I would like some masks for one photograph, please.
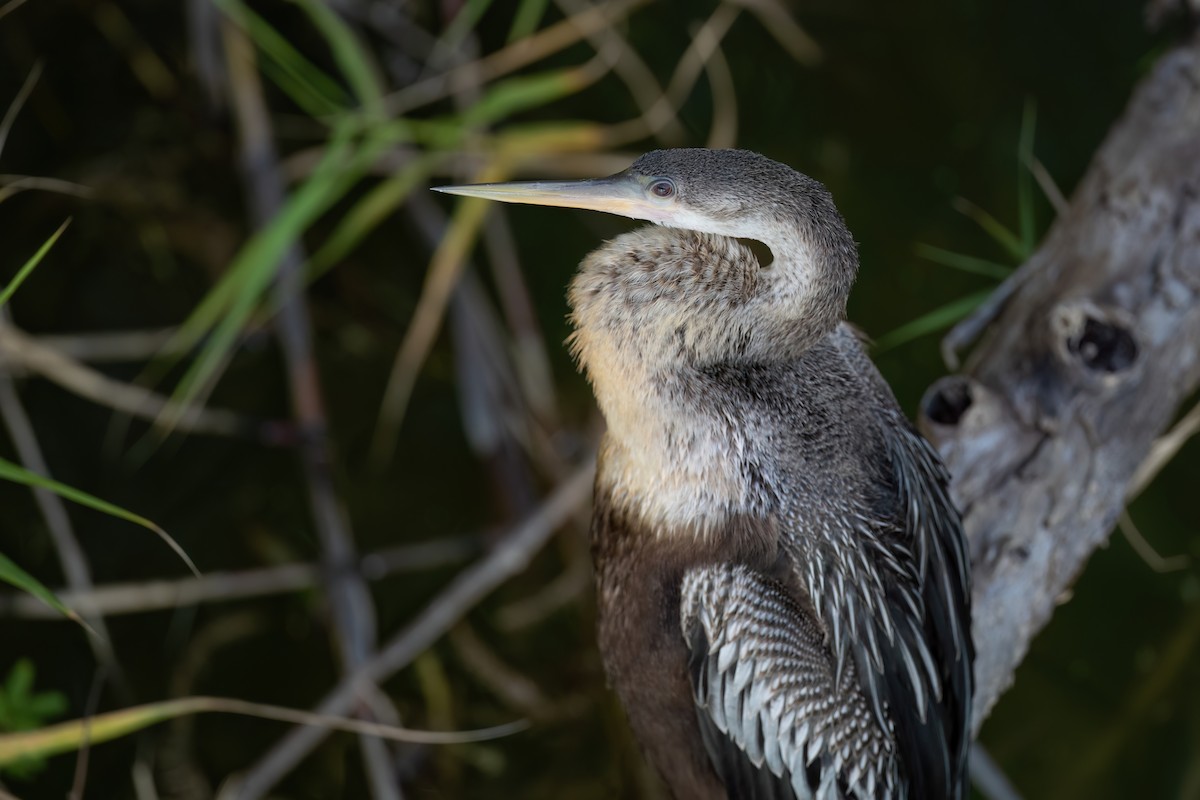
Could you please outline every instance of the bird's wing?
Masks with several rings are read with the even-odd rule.
[[[852,329],[844,325],[839,329],[835,343],[851,365],[854,374],[866,377],[875,396],[886,454],[877,463],[888,465],[879,485],[890,482],[894,496],[874,532],[866,531],[857,540],[872,547],[876,566],[888,574],[872,593],[852,590],[843,593],[853,601],[833,610],[835,624],[841,614],[851,618],[850,634],[841,638],[834,627],[835,652],[853,654],[862,687],[878,717],[890,720],[906,780],[914,797],[965,798],[968,786],[966,767],[973,686],[969,567],[960,516],[949,495],[949,475],[934,449],[901,413],[889,387],[871,363]],[[875,622],[855,631],[855,619],[867,619]],[[884,601],[872,607],[862,601]]]
[[[721,564],[689,569],[682,583],[681,621],[683,634],[690,650],[689,668],[702,738],[714,768],[733,800],[799,800],[850,797],[873,798],[897,796],[895,755],[889,738],[877,724],[850,667],[836,680],[833,660],[816,623],[778,582],[741,564]]]
[[[902,625],[899,647],[931,657],[935,691],[926,695],[925,709],[911,706],[908,715],[893,713],[896,736],[915,791],[952,798],[966,796],[966,753],[969,746],[974,653],[971,635],[969,568],[960,518],[948,494],[949,475],[930,445],[898,414],[891,446],[904,529],[911,533],[917,566],[923,617],[920,631]],[[892,693],[899,691],[900,675],[891,675]],[[914,640],[903,641],[910,632]]]

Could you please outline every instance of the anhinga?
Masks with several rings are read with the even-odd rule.
[[[598,462],[593,529],[602,658],[640,743],[677,798],[964,798],[972,679],[968,569],[960,519],[947,494],[947,475],[936,453],[910,425],[843,315],[858,263],[856,245],[826,189],[818,182],[764,156],[737,150],[678,149],[649,152],[619,174],[598,180],[529,182],[447,187],[442,191],[503,201],[599,210],[658,223],[617,237],[586,257],[569,290],[575,332],[569,342],[589,378],[608,426]],[[774,260],[763,265],[742,239],[769,247]]]

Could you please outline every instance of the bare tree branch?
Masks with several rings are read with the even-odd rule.
[[[990,330],[962,374],[936,382],[922,402],[922,427],[939,448],[954,477],[954,494],[964,515],[973,561],[975,637],[977,642],[975,721],[977,728],[1012,679],[1013,672],[1094,549],[1106,540],[1125,504],[1139,467],[1184,400],[1200,385],[1200,121],[1200,38],[1195,37],[1168,53],[1136,89],[1125,112],[1099,150],[1072,201],[1037,252],[997,293],[998,299],[946,337],[951,349],[991,322]]]
[[[301,432],[299,451],[313,520],[327,570],[324,589],[331,613],[331,632],[345,672],[352,673],[374,656],[377,635],[375,607],[365,580],[355,571],[342,568],[358,558],[350,522],[335,487],[332,472],[333,454],[312,340],[311,320],[304,291],[304,255],[298,242],[287,249],[277,271],[275,288],[279,311],[275,326],[291,391],[292,409]],[[230,95],[239,131],[242,170],[253,219],[262,228],[279,213],[285,202],[285,190],[253,47],[245,34],[230,21],[221,22],[227,56]],[[378,800],[402,800],[403,796],[386,742],[361,733],[359,739],[372,797]],[[376,718],[392,724],[398,721],[397,712],[379,691],[371,708]]]
[[[458,622],[468,611],[502,583],[523,570],[562,524],[581,506],[590,500],[595,462],[589,461],[564,480],[538,509],[501,541],[493,551],[465,570],[428,604],[424,611],[380,649],[379,653],[355,673],[344,677],[316,708],[317,713],[339,715],[358,704],[364,686],[379,682],[406,666]],[[322,741],[329,731],[309,727],[295,729],[274,746],[240,781],[233,782],[220,796],[224,800],[248,800],[261,797]]]
[[[208,572],[199,577],[106,584],[83,589],[56,590],[56,596],[67,606],[93,615],[112,616],[186,607],[211,602],[223,602],[299,591],[318,587],[323,579],[320,565],[311,563],[289,563],[237,572]],[[367,554],[354,567],[367,580],[378,580],[393,574],[416,572],[463,561],[480,549],[478,536],[449,536],[426,543],[401,546]],[[0,616],[56,621],[66,620],[59,612],[25,592],[0,593]],[[0,397],[3,397],[3,379],[0,375]]]

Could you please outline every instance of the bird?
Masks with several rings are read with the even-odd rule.
[[[824,185],[784,164],[747,150],[682,148],[649,151],[616,175],[598,179],[512,182],[440,187],[442,192],[501,201],[602,211],[652,223],[613,238],[583,259],[569,289],[570,348],[589,381],[607,426],[598,450],[591,532],[601,658],[640,747],[676,800],[851,798],[965,798],[973,681],[969,569],[961,519],[950,497],[948,473],[936,452],[912,426],[866,352],[865,338],[846,321],[846,302],[859,267],[857,245]]]

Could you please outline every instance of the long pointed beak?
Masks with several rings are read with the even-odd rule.
[[[652,202],[637,179],[625,172],[604,178],[573,181],[534,181],[434,187],[435,191],[451,194],[489,199],[503,202],[584,209],[615,214],[635,219],[659,221],[665,218],[666,209],[659,204]]]

